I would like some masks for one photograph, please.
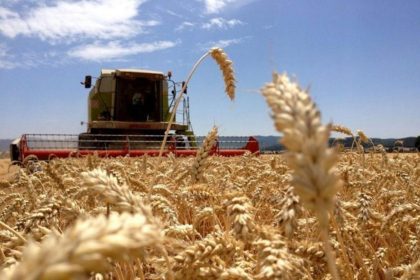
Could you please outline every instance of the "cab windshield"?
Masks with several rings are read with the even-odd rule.
[[[129,79],[118,77],[116,85],[115,108],[115,120],[120,121],[134,121],[138,122],[155,121],[159,121],[160,112],[159,103],[159,81],[142,78]]]

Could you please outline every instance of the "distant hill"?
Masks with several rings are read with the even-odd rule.
[[[10,143],[14,140],[10,139],[0,139],[0,152],[8,151],[9,149],[9,147]]]
[[[382,144],[384,147],[389,149],[394,147],[394,143],[398,140],[402,140],[404,144],[404,147],[409,148],[413,148],[415,147],[415,143],[416,137],[406,137],[404,138],[387,138],[383,139],[379,138],[371,138],[372,142],[376,145]],[[351,147],[351,146],[353,142],[353,138],[349,137],[346,138],[345,137],[343,143],[345,147]],[[364,144],[365,148],[366,147],[372,146],[369,144]],[[331,140],[330,138],[330,143],[334,142],[334,138],[332,138]]]
[[[257,136],[260,146],[261,151],[274,151],[283,150],[284,148],[279,142],[280,136]],[[415,148],[415,143],[416,137],[407,137],[403,138],[388,138],[384,139],[378,138],[372,138],[372,142],[376,145],[382,144],[386,148],[391,150],[394,146],[394,142],[397,140],[403,140],[404,144],[404,147],[409,148]],[[343,143],[345,147],[351,147],[353,142],[353,138],[347,137],[349,138],[344,138]],[[330,144],[334,142],[335,138],[330,138]],[[371,145],[367,144],[366,147],[368,147]]]

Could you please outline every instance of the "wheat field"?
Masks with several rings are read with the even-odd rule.
[[[133,158],[101,159],[94,156],[81,159],[60,159],[37,163],[20,170],[13,180],[1,182],[0,220],[11,229],[2,226],[0,233],[2,279],[262,279],[330,279],[324,249],[319,239],[319,225],[314,213],[303,208],[299,198],[293,191],[291,171],[283,155],[261,156],[245,155],[237,158],[208,157],[200,182],[191,183],[194,158],[166,158],[156,166],[157,158]],[[339,273],[342,279],[418,279],[419,265],[420,208],[419,203],[420,157],[416,154],[394,154],[390,158],[386,169],[380,154],[368,154],[365,159],[365,167],[361,166],[360,153],[346,153],[339,156],[338,171],[343,182],[329,220],[330,240],[335,256]]]
[[[266,84],[261,90],[273,117],[275,128],[284,135],[280,142],[289,150],[281,155],[262,155],[246,154],[240,157],[226,158],[209,155],[218,135],[217,127],[212,128],[194,158],[177,158],[171,155],[165,158],[148,157],[107,159],[91,155],[84,158],[55,159],[48,162],[29,162],[27,166],[14,171],[14,175],[2,173],[0,180],[0,279],[27,280],[56,279],[227,279],[420,279],[420,154],[387,154],[381,145],[376,147],[363,131],[355,133],[341,125],[322,125],[319,111],[308,94],[286,76],[274,73],[272,82]],[[234,97],[235,87],[231,60],[219,49],[211,51],[224,63],[221,67],[225,76],[226,90],[230,98]],[[343,153],[327,144],[332,130],[354,137],[354,149]],[[373,145],[370,153],[364,151],[365,145]]]

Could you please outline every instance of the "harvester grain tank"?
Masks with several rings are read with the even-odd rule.
[[[173,81],[171,71],[166,75],[162,72],[138,69],[103,69],[92,88],[92,76],[86,76],[83,83],[86,88],[91,88],[88,99],[88,112],[87,131],[78,135],[68,134],[25,134],[11,143],[10,148],[11,161],[16,162],[22,162],[26,159],[45,160],[55,157],[83,156],[94,153],[103,157],[128,156],[140,156],[146,154],[157,157],[174,105],[175,97],[179,94],[185,95],[183,106],[175,112],[175,121],[171,126],[171,136],[165,147],[164,154],[172,153],[177,156],[195,155],[198,146],[201,138],[194,135],[190,120],[189,99],[186,92],[180,92],[180,83]],[[225,156],[243,155],[246,151],[253,153],[259,153],[258,141],[251,137],[246,139],[235,138],[226,140],[220,138],[211,153]]]

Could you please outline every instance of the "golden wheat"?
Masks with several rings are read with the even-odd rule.
[[[230,99],[233,100],[235,97],[235,77],[232,64],[233,64],[231,60],[229,60],[227,54],[220,48],[212,48],[209,52],[218,64],[223,74],[225,85],[225,90]]]
[[[204,140],[204,141],[201,147],[197,152],[191,171],[192,183],[196,183],[198,181],[202,181],[203,179],[203,171],[205,167],[204,165],[208,157],[211,150],[216,142],[218,135],[217,136],[218,131],[217,127],[213,127]]]
[[[1,219],[9,228],[3,227],[0,233],[2,271],[6,276],[2,279],[8,279],[25,260],[27,243],[37,248],[44,247],[43,242],[53,235],[55,244],[63,244],[60,240],[80,222],[100,217],[107,213],[107,204],[110,209],[110,217],[116,216],[115,212],[146,216],[162,238],[161,243],[168,253],[169,265],[165,260],[164,253],[152,246],[142,260],[120,264],[120,257],[111,260],[107,267],[99,268],[95,271],[107,270],[115,277],[133,270],[136,277],[147,279],[158,278],[172,270],[176,278],[183,277],[191,279],[228,279],[235,276],[265,279],[279,275],[295,279],[303,278],[324,279],[328,274],[326,255],[318,236],[316,215],[302,207],[301,198],[292,192],[291,183],[292,170],[286,165],[288,158],[282,155],[253,157],[247,156],[233,158],[208,157],[205,172],[206,181],[195,185],[185,179],[177,182],[170,176],[163,176],[158,184],[153,183],[160,172],[171,172],[174,167],[173,158],[161,161],[158,174],[153,173],[157,165],[157,158],[147,158],[147,171],[143,173],[144,158],[100,159],[93,168],[87,163],[93,158],[70,159],[51,165],[56,174],[61,170],[67,169],[66,180],[75,185],[63,191],[61,183],[51,177],[44,169],[35,173],[17,177],[9,182],[11,186],[0,200]],[[418,187],[420,159],[417,155],[403,155],[391,160],[387,169],[380,168],[382,161],[381,154],[374,154],[363,170],[360,157],[351,152],[339,155],[338,170],[346,182],[337,194],[339,200],[334,204],[333,221],[329,226],[335,229],[330,241],[337,256],[338,271],[343,279],[372,279],[379,273],[393,273],[396,278],[415,270],[418,253],[418,236],[420,229],[419,191]],[[228,246],[228,251],[210,251],[184,265],[180,258],[188,256],[189,249],[206,247],[204,246]],[[123,166],[128,177],[135,176],[134,180],[142,183],[122,182],[105,170],[110,166]],[[176,158],[178,174],[189,174],[195,158]],[[25,186],[30,180],[36,189],[30,190]],[[87,268],[79,271],[83,276],[91,270]],[[32,211],[23,205],[34,205]],[[279,263],[272,261],[276,255]],[[34,260],[40,256],[31,255]]]
[[[287,75],[281,75],[273,73],[273,82],[268,84],[262,89],[262,93],[272,111],[275,124],[277,130],[284,133],[281,143],[289,150],[288,156],[289,160],[288,164],[294,169],[292,184],[294,185],[296,192],[308,208],[316,211],[321,225],[321,233],[327,252],[329,268],[334,280],[339,278],[329,243],[328,230],[328,213],[334,206],[334,196],[340,187],[341,183],[333,168],[336,161],[336,155],[334,151],[328,148],[329,127],[321,126],[320,113],[307,93],[300,89],[297,83],[291,82]]]

